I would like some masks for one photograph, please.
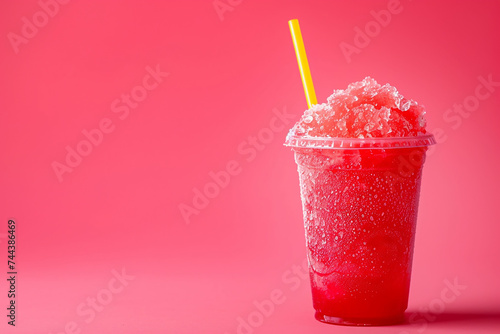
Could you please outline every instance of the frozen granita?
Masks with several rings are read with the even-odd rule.
[[[422,169],[427,147],[435,142],[433,136],[426,132],[423,106],[412,100],[404,97],[392,86],[379,84],[373,79],[368,77],[361,81],[350,84],[345,90],[335,90],[325,103],[314,105],[304,113],[288,134],[285,145],[290,146],[294,152],[298,168],[313,301],[317,319],[324,322],[349,325],[383,325],[401,322],[408,303],[411,269]]]

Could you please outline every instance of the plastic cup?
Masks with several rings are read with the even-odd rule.
[[[346,325],[386,325],[399,323],[404,320],[404,312],[407,308],[422,170],[428,145],[436,144],[433,135],[423,135],[418,137],[353,139],[339,138],[315,138],[289,137],[284,145],[292,147],[298,167],[311,286],[316,320],[328,323]]]

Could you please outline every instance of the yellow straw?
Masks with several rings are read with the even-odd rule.
[[[301,33],[298,20],[294,19],[289,21],[288,21],[291,34],[298,64],[306,97],[308,106],[310,108],[315,104],[317,104],[317,100],[314,89],[309,67]]]

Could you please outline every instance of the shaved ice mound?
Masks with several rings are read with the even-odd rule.
[[[381,85],[371,78],[367,77],[361,81],[350,84],[345,90],[335,90],[325,103],[318,104],[305,111],[301,119],[290,131],[287,138],[296,137],[357,138],[408,137],[414,137],[426,134],[425,108],[415,101],[404,97],[398,92],[396,88],[388,84]]]

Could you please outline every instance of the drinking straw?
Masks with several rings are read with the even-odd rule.
[[[310,108],[315,104],[317,104],[317,100],[314,89],[309,67],[302,37],[298,20],[293,18],[292,20],[288,21],[291,34],[298,64],[308,106]]]

